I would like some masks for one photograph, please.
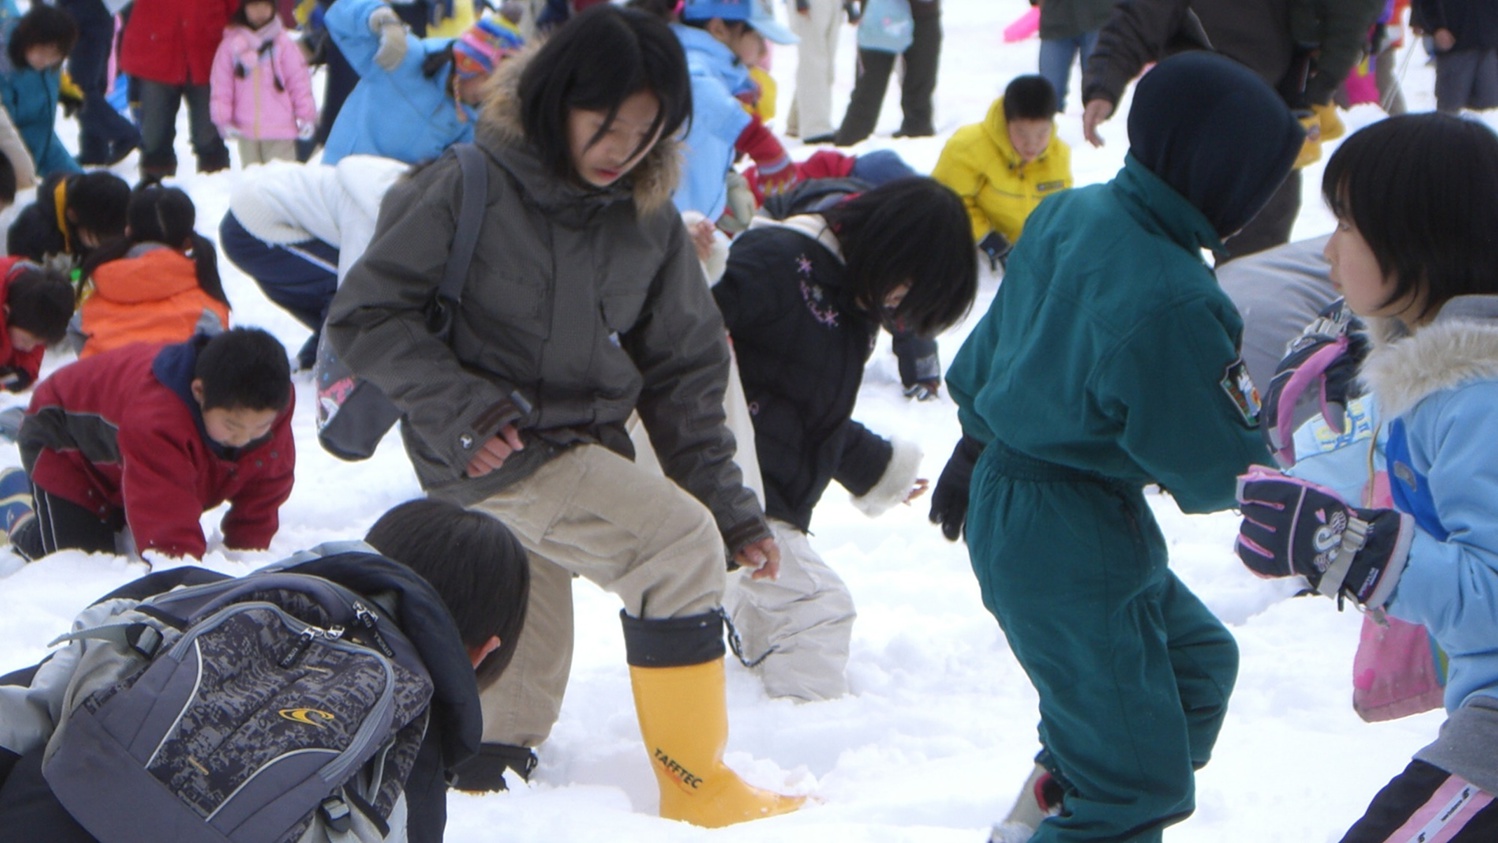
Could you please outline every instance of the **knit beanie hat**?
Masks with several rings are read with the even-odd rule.
[[[490,75],[505,57],[513,54],[523,48],[524,40],[519,30],[507,20],[501,17],[490,15],[481,18],[453,42],[454,67],[461,78]]]

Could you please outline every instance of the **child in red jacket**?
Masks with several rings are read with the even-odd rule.
[[[30,560],[62,549],[201,558],[208,547],[200,522],[202,513],[227,501],[232,505],[220,524],[225,548],[265,549],[278,529],[278,509],[291,492],[295,459],[291,422],[293,399],[286,350],[274,337],[259,329],[237,329],[215,336],[199,335],[177,345],[132,344],[61,368],[37,386],[17,440],[33,492],[34,518],[21,514],[7,519],[13,549]],[[17,481],[14,474],[0,475],[0,490]]]
[[[3,312],[5,329],[0,335],[0,386],[11,392],[22,391],[36,381],[46,347],[62,341],[73,312],[73,292],[70,282],[60,273],[15,257],[0,257],[0,312]]]

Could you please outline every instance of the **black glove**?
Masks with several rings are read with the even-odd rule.
[[[977,244],[979,249],[988,257],[991,271],[997,273],[1006,266],[1007,256],[1012,247],[1005,237],[993,230]]]
[[[933,524],[940,524],[944,536],[951,541],[956,541],[965,534],[965,523],[969,502],[969,493],[973,468],[984,448],[984,444],[971,436],[965,434],[957,445],[942,472],[933,491],[929,519]]]
[[[1277,578],[1299,574],[1305,577],[1316,591],[1327,596],[1350,597],[1367,608],[1381,608],[1390,598],[1406,561],[1413,534],[1413,517],[1395,510],[1360,509],[1349,506],[1330,490],[1267,468],[1257,467],[1239,478],[1237,496],[1243,517],[1235,549],[1244,564],[1262,577]]]
[[[843,7],[847,17],[849,24],[856,24],[861,20],[862,14],[861,0],[845,0]]]
[[[10,366],[0,366],[0,387],[10,392],[21,392],[32,384],[31,374],[18,367]]]
[[[1357,378],[1359,369],[1368,352],[1370,345],[1360,320],[1339,300],[1327,306],[1289,347],[1263,397],[1261,433],[1268,448],[1283,467],[1295,464],[1294,433],[1299,427],[1319,412],[1333,431],[1343,433],[1346,401],[1362,394]]]

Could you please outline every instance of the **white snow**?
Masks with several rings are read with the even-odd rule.
[[[925,499],[871,522],[834,486],[815,513],[815,546],[849,583],[859,610],[848,671],[853,692],[844,699],[811,705],[769,700],[753,675],[731,663],[727,683],[732,730],[727,761],[753,783],[810,795],[815,802],[798,813],[712,832],[657,818],[655,786],[633,714],[614,597],[578,580],[576,654],[568,697],[532,782],[505,795],[451,795],[448,840],[574,841],[800,840],[979,843],[1008,809],[1037,749],[1035,695],[980,599],[963,544],[950,544],[927,522]],[[1171,841],[1332,841],[1359,816],[1374,793],[1437,733],[1439,712],[1382,724],[1363,724],[1351,709],[1351,664],[1361,618],[1319,598],[1290,599],[1292,583],[1261,581],[1246,573],[1231,551],[1237,520],[1232,513],[1184,517],[1167,496],[1151,499],[1170,544],[1173,568],[1231,629],[1242,647],[1242,670],[1213,762],[1198,775],[1198,811],[1166,834]],[[395,436],[367,463],[343,464],[319,450],[313,432],[311,387],[303,378],[297,385],[298,480],[271,552],[229,555],[218,544],[203,562],[215,569],[238,574],[324,540],[360,537],[381,511],[420,492]],[[876,136],[861,149],[894,148],[919,170],[930,171],[945,137],[961,124],[977,122],[1011,77],[1035,71],[1038,41],[1003,44],[1001,30],[1029,7],[1024,0],[946,0],[936,139],[892,140],[899,118],[897,85],[892,84]],[[143,564],[67,551],[28,566],[0,550],[0,672],[33,663],[85,602],[147,571]],[[915,440],[926,450],[923,474],[935,480],[959,432],[950,400],[920,404],[904,399],[886,337],[869,365],[856,417],[876,431]],[[1104,126],[1107,146],[1094,150],[1081,140],[1079,72],[1074,70],[1069,110],[1060,120],[1079,185],[1107,180],[1118,170],[1127,145],[1123,113]],[[265,326],[295,352],[307,332],[265,299],[251,281],[221,260],[236,324]],[[239,172],[193,176],[184,108],[177,133],[182,185],[198,203],[199,230],[213,237]],[[1297,238],[1328,232],[1333,221],[1319,199],[1320,164],[1308,168]],[[1433,74],[1418,47],[1403,82],[1411,109],[1431,110]],[[853,81],[853,31],[847,28],[837,62],[836,121]],[[996,281],[985,276],[974,316],[941,339],[947,361],[994,295]],[[783,115],[794,86],[795,50],[780,49],[774,63]],[[1343,114],[1352,130],[1382,116],[1370,105]],[[75,144],[76,123],[59,119],[66,143]],[[3,447],[0,465],[19,464],[14,448]],[[118,171],[134,182],[134,155]],[[221,513],[205,514],[205,528],[214,530]],[[790,142],[797,158],[812,151]],[[0,408],[26,400],[6,396]]]

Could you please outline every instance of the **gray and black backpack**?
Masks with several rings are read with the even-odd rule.
[[[405,829],[403,788],[425,734],[434,684],[415,647],[374,602],[328,579],[273,567],[242,577],[181,588],[147,598],[113,615],[106,623],[78,629],[58,640],[83,649],[65,695],[64,717],[46,746],[42,772],[58,800],[89,833],[109,843],[245,843],[404,840]]]

